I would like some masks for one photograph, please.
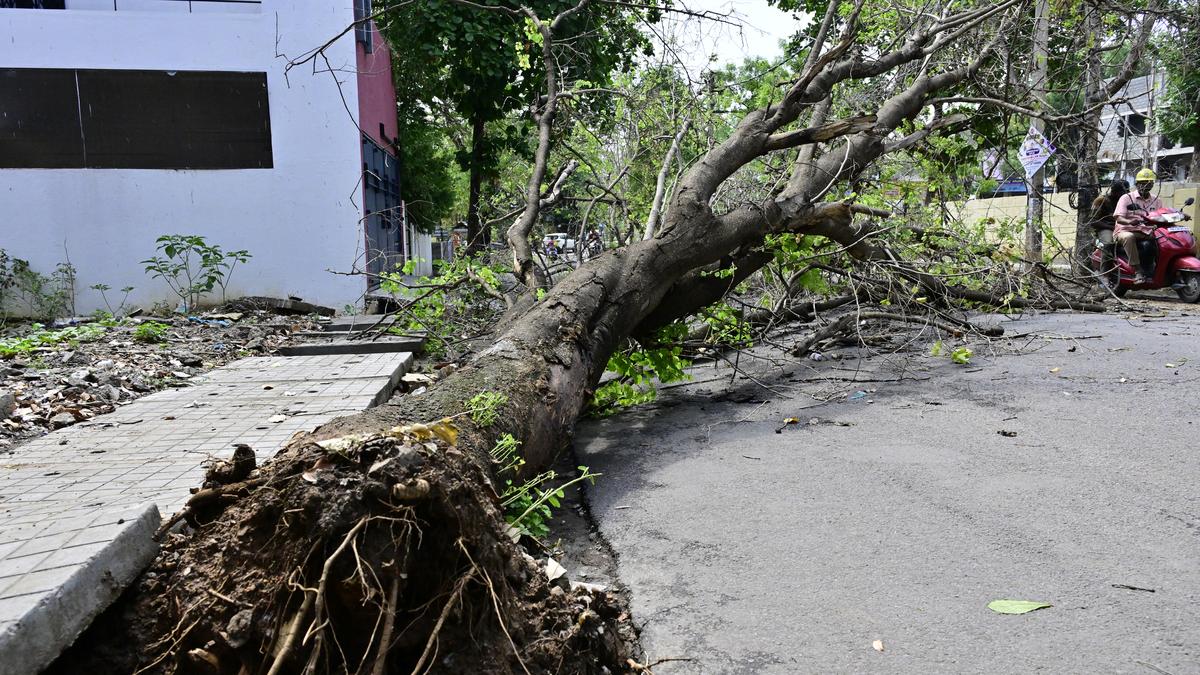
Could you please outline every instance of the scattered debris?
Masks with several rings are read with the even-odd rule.
[[[321,316],[330,317],[334,316],[336,312],[334,309],[306,302],[299,298],[291,297],[284,299],[259,296],[250,296],[231,301],[224,306],[228,309],[235,309],[240,312],[269,311],[279,314],[302,315],[316,314]]]
[[[872,642],[872,646],[876,651],[881,652],[885,651],[884,645],[882,640],[877,639]]]
[[[1016,437],[1019,433],[1015,431],[1005,430],[998,430],[997,433],[1002,436],[1011,438],[1012,437]]]
[[[544,568],[548,581],[553,582],[566,575],[566,571],[564,567],[552,558],[548,557],[545,564]]]
[[[105,414],[137,398],[165,388],[184,386],[195,376],[243,356],[270,353],[294,339],[293,333],[317,327],[317,322],[301,319],[282,324],[274,314],[262,311],[244,311],[184,317],[153,317],[100,322],[89,317],[72,319],[56,330],[27,323],[9,323],[0,329],[0,363],[0,453],[8,451],[20,441]],[[150,321],[167,326],[161,343],[139,342],[134,337],[138,327]],[[187,407],[200,407],[198,401]]]
[[[1140,591],[1145,592],[1154,593],[1157,591],[1154,589],[1134,586],[1130,585],[1113,583],[1115,584],[1110,584],[1113,588],[1136,591]]]

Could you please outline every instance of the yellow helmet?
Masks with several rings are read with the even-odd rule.
[[[1156,173],[1151,169],[1147,167],[1144,167],[1138,171],[1135,177],[1135,182],[1156,181],[1157,177]]]

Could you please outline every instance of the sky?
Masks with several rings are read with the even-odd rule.
[[[685,0],[677,5],[693,11],[705,11],[729,15],[730,20],[742,24],[740,29],[713,21],[699,21],[692,19],[664,29],[676,31],[676,36],[684,45],[680,58],[694,75],[708,65],[710,55],[716,55],[716,65],[741,62],[748,57],[778,58],[783,55],[778,43],[789,37],[805,23],[792,14],[776,9],[763,0]]]

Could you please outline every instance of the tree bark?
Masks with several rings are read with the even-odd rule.
[[[467,236],[468,252],[475,253],[482,249],[487,243],[487,236],[481,225],[480,206],[486,127],[486,122],[481,114],[475,113],[471,120],[472,129],[468,195]]]
[[[1093,201],[1103,189],[1099,184],[1098,155],[1100,143],[1100,128],[1102,79],[1101,54],[1099,50],[1100,30],[1100,17],[1098,8],[1090,4],[1085,7],[1084,30],[1092,44],[1088,45],[1084,67],[1084,115],[1081,121],[1079,151],[1077,159],[1076,226],[1074,247],[1076,272],[1081,275],[1087,273],[1086,253],[1092,244],[1093,234],[1090,226]]]

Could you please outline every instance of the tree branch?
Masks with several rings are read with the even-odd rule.
[[[670,167],[678,153],[681,142],[691,127],[691,120],[687,119],[675,135],[669,148],[664,158],[656,179],[656,186],[650,212],[647,220],[643,239],[649,239],[653,237],[658,223],[665,194],[666,182]]]

